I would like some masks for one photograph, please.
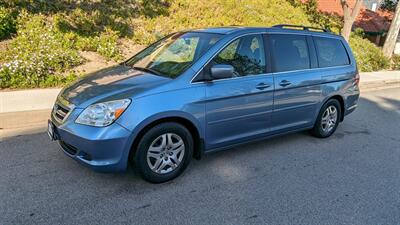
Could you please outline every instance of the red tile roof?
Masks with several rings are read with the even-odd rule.
[[[379,10],[375,12],[365,8],[362,4],[360,12],[354,24],[355,27],[360,27],[366,32],[385,32],[389,30],[390,24],[393,14],[388,12],[382,11]],[[341,5],[340,0],[317,0],[318,4],[318,9],[322,12],[330,14],[334,14],[339,16],[343,16],[343,10]],[[356,0],[347,0],[348,4],[350,8],[354,7]],[[301,1],[305,2],[308,0],[303,0]]]
[[[336,14],[340,16],[343,16],[343,10],[341,5],[340,0],[317,0],[318,4],[318,9],[323,12],[331,13]],[[354,0],[348,0],[347,2],[350,7],[352,8],[355,4],[356,1]],[[364,6],[361,7],[364,8]]]
[[[375,32],[377,33],[382,32],[386,32],[389,30],[390,26],[390,21],[387,17],[383,16],[381,16],[379,12],[380,11],[376,12],[366,9],[362,9],[354,24],[355,27],[359,27],[363,29],[366,32]]]

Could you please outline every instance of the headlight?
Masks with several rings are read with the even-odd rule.
[[[132,100],[128,99],[121,99],[123,100],[118,100],[99,103],[94,104],[87,107],[78,117],[75,122],[81,124],[92,126],[101,127],[107,126],[114,122],[117,118],[121,116]]]

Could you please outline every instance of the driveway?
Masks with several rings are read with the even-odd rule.
[[[170,182],[157,185],[144,182],[131,168],[126,174],[103,174],[94,172],[82,166],[63,154],[55,142],[51,142],[45,133],[5,138],[0,144],[0,225],[33,224],[235,224],[362,224],[400,224],[400,88],[396,88],[363,93],[357,110],[345,119],[333,136],[327,139],[317,139],[304,132],[273,138],[268,140],[241,146],[230,150],[207,155],[200,161],[194,160],[182,176]]]

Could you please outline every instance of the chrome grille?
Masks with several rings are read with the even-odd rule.
[[[62,123],[68,114],[69,112],[69,109],[65,108],[62,106],[56,103],[54,106],[53,113],[54,117],[57,121],[61,123],[61,121]]]
[[[68,103],[66,100],[61,97],[59,97],[56,102],[53,108],[52,114],[54,119],[59,123],[63,123],[73,109],[74,106],[73,105]],[[66,106],[67,105],[69,106]]]

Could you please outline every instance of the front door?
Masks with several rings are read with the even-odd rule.
[[[205,73],[209,72],[210,65],[225,64],[232,65],[235,70],[234,77],[208,82],[206,86],[206,142],[207,148],[216,148],[240,142],[260,136],[269,131],[271,122],[270,116],[273,106],[273,92],[274,84],[272,75],[266,72],[266,61],[264,43],[262,35],[249,35],[237,39],[232,42],[215,57],[205,68]]]

